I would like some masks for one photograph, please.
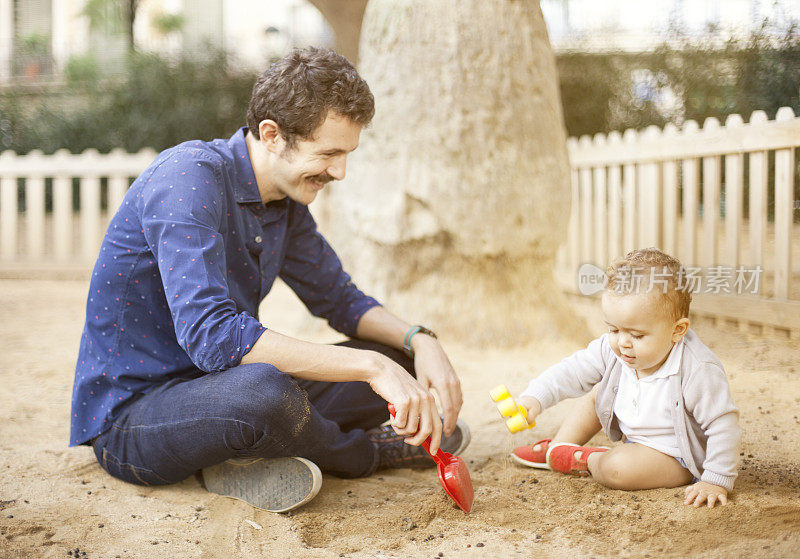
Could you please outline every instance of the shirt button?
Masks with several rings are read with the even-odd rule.
[[[254,240],[257,243],[261,243],[262,241],[262,237],[260,236],[256,236]]]

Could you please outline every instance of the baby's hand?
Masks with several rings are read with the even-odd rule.
[[[708,504],[708,508],[712,508],[717,501],[722,505],[726,505],[728,501],[727,497],[728,491],[724,488],[707,482],[699,481],[689,486],[685,489],[685,499],[684,504],[688,504],[692,503],[694,507],[698,507],[702,505],[705,500]]]
[[[541,405],[537,399],[529,396],[521,396],[516,399],[517,404],[525,408],[527,412],[527,420],[529,424],[533,423],[535,419],[542,411]]]

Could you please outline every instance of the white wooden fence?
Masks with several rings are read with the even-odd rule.
[[[707,119],[702,128],[690,120],[680,131],[672,126],[590,137],[570,138],[568,145],[572,168],[572,203],[567,241],[558,254],[558,274],[566,290],[576,290],[579,265],[590,262],[604,269],[608,260],[636,247],[657,246],[679,258],[685,266],[751,267],[763,270],[759,294],[750,295],[723,293],[694,295],[693,310],[740,323],[770,325],[796,334],[800,330],[800,226],[794,223],[799,212],[795,201],[796,151],[800,143],[800,121],[789,108],[782,108],[771,122],[762,111],[755,111],[746,125],[738,114],[729,116],[723,126],[715,119]],[[22,156],[9,152],[0,153],[0,269],[61,266],[89,270],[111,213],[117,208],[130,183],[157,155],[152,149],[130,154],[117,150],[105,155],[89,150],[76,156],[63,150],[49,156],[35,151]]]
[[[135,154],[128,154],[121,150],[114,150],[108,154],[100,154],[95,150],[88,150],[80,154],[72,154],[63,149],[49,156],[36,151],[21,156],[9,151],[0,154],[0,263],[7,265],[20,264],[33,266],[52,263],[64,265],[88,266],[95,258],[110,215],[119,205],[133,178],[146,168],[156,155],[155,151],[147,149]],[[24,200],[24,212],[19,206],[20,199]],[[78,200],[78,207],[74,208],[74,200]]]
[[[707,119],[701,128],[691,120],[680,130],[670,124],[662,130],[653,126],[638,134],[635,130],[569,139],[568,148],[572,170],[572,202],[567,241],[558,258],[559,277],[567,290],[576,290],[578,268],[586,262],[604,268],[608,261],[634,248],[655,246],[678,257],[686,267],[702,267],[704,271],[761,270],[759,294],[751,295],[714,290],[713,295],[704,290],[693,295],[693,311],[739,322],[744,329],[752,324],[770,325],[795,334],[800,330],[800,272],[800,227],[794,223],[800,214],[795,198],[796,150],[800,143],[800,121],[788,106],[779,110],[774,121],[769,121],[763,111],[755,111],[746,124],[739,115],[729,115],[723,127],[716,118]]]

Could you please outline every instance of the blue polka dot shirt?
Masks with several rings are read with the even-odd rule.
[[[132,185],[110,223],[92,273],[72,395],[70,446],[85,444],[108,428],[127,401],[174,378],[192,378],[237,366],[266,329],[258,320],[258,307],[278,276],[286,282],[314,315],[325,318],[334,329],[353,337],[360,317],[379,302],[361,292],[343,270],[339,259],[318,231],[308,208],[287,198],[265,204],[261,200],[245,141],[246,127],[227,140],[187,142],[162,152]]]

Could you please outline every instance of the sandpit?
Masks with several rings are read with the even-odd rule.
[[[578,339],[508,349],[479,350],[445,338],[443,342],[463,382],[466,403],[462,415],[472,428],[473,442],[465,454],[476,488],[474,511],[467,516],[448,501],[438,486],[435,471],[385,471],[364,480],[341,480],[326,475],[320,496],[295,514],[277,515],[258,511],[241,502],[207,493],[197,476],[171,487],[138,487],[112,479],[98,467],[89,447],[67,449],[69,403],[77,344],[82,326],[87,285],[84,281],[0,281],[0,365],[3,401],[0,417],[0,557],[65,557],[77,548],[88,557],[315,557],[664,557],[797,557],[800,544],[800,350],[795,342],[754,336],[699,321],[694,328],[726,365],[744,431],[740,476],[730,505],[709,510],[683,506],[681,489],[625,492],[606,489],[591,481],[514,466],[506,456],[514,446],[553,434],[571,405],[567,401],[544,413],[532,432],[512,436],[506,431],[487,393],[499,381],[519,392],[530,377],[582,345]],[[281,331],[321,341],[337,339],[315,320],[306,318],[291,295],[279,287],[262,309],[264,323]],[[593,302],[581,302],[576,309],[595,334],[602,328]]]

